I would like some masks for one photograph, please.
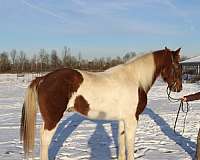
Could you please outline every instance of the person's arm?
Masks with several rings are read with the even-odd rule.
[[[200,98],[200,92],[197,92],[197,93],[185,96],[182,98],[184,102],[185,101],[186,103],[186,101],[190,101],[199,100]]]

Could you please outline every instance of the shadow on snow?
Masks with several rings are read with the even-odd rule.
[[[181,147],[185,152],[189,154],[191,158],[196,159],[194,158],[195,156],[196,144],[193,142],[188,138],[183,137],[180,133],[176,132],[176,134],[175,135],[174,131],[166,121],[165,123],[165,120],[160,116],[151,110],[152,109],[146,108],[144,114],[148,114],[149,115],[151,119],[153,119],[155,123],[159,126],[160,126],[161,131],[168,137]]]
[[[97,124],[96,127],[95,131],[90,138],[88,142],[88,146],[90,147],[91,151],[90,159],[94,160],[100,160],[102,159],[102,155],[104,156],[104,160],[109,160],[111,156],[111,152],[109,146],[111,145],[112,141],[110,137],[106,131],[105,130],[103,124],[109,123],[111,124],[112,134],[116,148],[118,148],[118,123],[109,121],[90,120]],[[67,139],[83,120],[88,120],[82,116],[78,114],[74,114],[69,117],[60,123],[60,124],[53,138],[53,139],[49,148],[49,159],[55,159],[55,158],[66,139]],[[144,114],[145,114],[149,115],[152,120],[159,126],[160,126],[162,132],[177,144],[194,159],[195,156],[196,144],[193,142],[188,138],[186,138],[179,134],[180,133],[175,134],[173,130],[168,123],[166,123],[164,119],[150,109],[146,107]],[[116,149],[116,155],[118,155],[118,149]],[[101,142],[103,141],[104,143]]]
[[[91,150],[91,154],[89,158],[89,159],[96,160],[102,160],[102,156],[104,156],[104,160],[110,160],[111,154],[111,152],[109,146],[111,145],[112,141],[112,140],[106,131],[103,125],[107,123],[111,123],[112,134],[114,141],[115,146],[118,146],[118,142],[117,138],[118,134],[118,123],[109,121],[91,120],[97,124],[94,132],[90,138],[88,142],[88,146],[89,146]],[[55,158],[66,139],[67,139],[78,126],[82,121],[87,120],[86,118],[75,113],[60,123],[60,124],[57,129],[49,148],[49,159],[51,160],[55,159]],[[118,155],[117,152],[116,155]]]

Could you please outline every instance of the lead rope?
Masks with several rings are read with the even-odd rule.
[[[184,105],[184,102],[183,102],[181,98],[175,98],[171,97],[171,91],[169,87],[167,87],[167,90],[168,100],[173,103],[181,101],[180,102],[179,107],[177,113],[174,125],[174,133],[177,134],[176,129],[178,119],[180,112],[181,109],[184,114],[185,112],[185,115],[183,123],[184,124],[183,127],[182,134],[184,133],[185,127],[186,122],[187,114],[189,111],[189,103],[187,102],[185,102],[186,105]]]

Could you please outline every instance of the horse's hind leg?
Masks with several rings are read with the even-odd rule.
[[[57,126],[51,130],[45,129],[44,126],[44,122],[42,126],[41,125],[40,136],[41,141],[40,144],[41,142],[40,149],[40,159],[43,160],[48,160],[48,151],[49,145],[51,142],[53,136],[56,130]]]
[[[126,159],[125,152],[125,134],[124,121],[119,121],[118,137],[118,143],[119,143],[118,147],[119,145],[118,150],[118,160],[125,160]]]

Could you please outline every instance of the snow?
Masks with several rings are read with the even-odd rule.
[[[190,111],[187,116],[185,132],[182,134],[184,114],[181,113],[177,126],[178,133],[174,135],[173,127],[179,103],[172,103],[168,101],[166,93],[166,84],[160,81],[157,81],[148,94],[148,103],[144,113],[140,116],[140,120],[138,124],[136,140],[135,156],[137,160],[189,160],[194,159],[197,133],[200,126],[200,101],[195,101],[190,103]],[[58,128],[49,149],[51,160],[54,157],[59,160],[85,160],[89,159],[94,160],[104,160],[117,159],[117,131],[118,127],[117,122],[103,121],[92,121],[84,118],[77,114],[66,114],[63,119]],[[23,159],[23,155],[22,146],[19,140],[19,131],[21,111],[25,90],[33,76],[28,74],[17,79],[17,75],[7,74],[2,74],[0,77],[0,160],[12,160]],[[187,94],[193,93],[200,90],[200,86],[197,84],[184,84],[182,93],[174,93],[172,97],[181,97]],[[37,132],[35,150],[35,159],[39,159],[39,127],[41,123],[40,115],[38,112],[37,125]]]

